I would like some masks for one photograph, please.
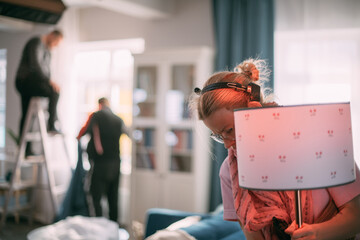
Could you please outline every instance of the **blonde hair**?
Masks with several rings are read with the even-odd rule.
[[[265,103],[263,93],[260,97],[260,103],[256,102],[256,103],[250,101],[250,93],[243,91],[236,91],[230,88],[221,88],[204,93],[199,96],[194,93],[192,98],[190,101],[190,108],[198,111],[198,116],[200,120],[203,120],[211,115],[215,111],[221,108],[233,109],[257,106],[263,106]],[[247,59],[235,67],[233,71],[224,71],[213,74],[204,84],[203,88],[211,84],[221,82],[235,82],[245,86],[253,82],[257,82],[260,86],[265,82],[269,80],[270,72],[265,61],[266,60],[254,59]]]

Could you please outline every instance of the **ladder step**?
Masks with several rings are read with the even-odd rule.
[[[32,156],[29,156],[23,159],[25,160],[22,161],[22,165],[26,165],[27,164],[31,165],[32,164],[37,164],[44,163],[45,159],[43,155],[36,155]]]
[[[36,185],[31,181],[25,181],[21,183],[17,183],[13,184],[12,189],[15,191],[30,188],[28,187],[33,187]],[[9,190],[10,188],[10,183],[6,182],[1,182],[0,185],[0,190]]]
[[[41,136],[40,132],[28,132],[25,136],[25,141],[30,142],[41,141]]]
[[[25,141],[30,142],[37,142],[41,141],[41,133],[39,132],[28,132],[25,137]],[[47,137],[54,137],[58,136],[63,137],[65,136],[64,133],[51,133],[50,131],[47,135],[49,136]]]
[[[0,190],[6,190],[10,188],[10,186],[9,182],[1,182],[0,185]]]
[[[53,191],[54,195],[58,195],[65,194],[67,192],[68,188],[66,185],[60,185],[55,187],[54,186]]]
[[[65,137],[65,134],[61,132],[54,133],[52,132],[48,132],[48,137],[58,137],[56,136],[61,137]]]
[[[67,192],[68,188],[66,184],[60,185],[55,186],[51,187],[49,185],[39,184],[41,185],[36,185],[36,188],[39,189],[45,190],[49,190],[51,189],[54,195],[58,195],[63,194]]]

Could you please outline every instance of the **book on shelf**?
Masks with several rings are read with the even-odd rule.
[[[157,69],[150,67],[140,67],[139,70],[138,74],[138,78],[137,87],[146,91],[148,95],[155,95],[156,91],[156,74],[155,70]]]
[[[190,157],[182,156],[175,156],[173,155],[171,159],[171,163],[170,170],[173,171],[186,172],[190,172],[191,170],[191,159]]]
[[[181,130],[175,129],[177,130],[173,130],[174,134],[176,135],[177,139],[178,140],[176,145],[174,145],[173,149],[174,151],[185,150],[191,150],[193,146],[193,135],[192,130]]]
[[[143,130],[144,138],[144,146],[147,147],[153,147],[154,145],[154,129],[146,128]]]
[[[141,168],[151,169],[155,169],[156,167],[156,165],[155,156],[153,152],[145,150],[146,151],[141,151],[137,152],[136,156],[137,158],[136,167]]]
[[[151,165],[151,169],[156,169],[156,167],[155,154],[153,152],[149,152],[148,155],[149,160]]]
[[[177,141],[173,148],[175,150],[179,150],[183,148],[183,134],[182,136],[181,130],[173,130],[174,134],[176,135]]]
[[[188,131],[187,138],[187,149],[189,150],[193,149],[193,134],[192,130],[188,130],[187,133]]]

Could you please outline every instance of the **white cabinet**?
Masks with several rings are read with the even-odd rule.
[[[211,159],[209,145],[209,132],[202,122],[198,120],[195,112],[191,112],[188,107],[189,98],[195,87],[201,87],[212,72],[213,56],[211,49],[204,47],[187,49],[165,50],[134,55],[134,84],[133,101],[134,107],[133,134],[134,140],[133,148],[131,188],[131,204],[132,220],[143,222],[146,210],[150,208],[157,207],[197,212],[204,212],[208,211],[209,193],[209,175]]]

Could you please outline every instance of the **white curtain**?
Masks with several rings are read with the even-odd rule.
[[[353,135],[355,160],[360,164],[360,36],[360,1],[354,0],[276,0],[275,39],[274,89],[279,103],[284,105],[297,104],[317,103],[346,102],[350,101],[352,113]]]

